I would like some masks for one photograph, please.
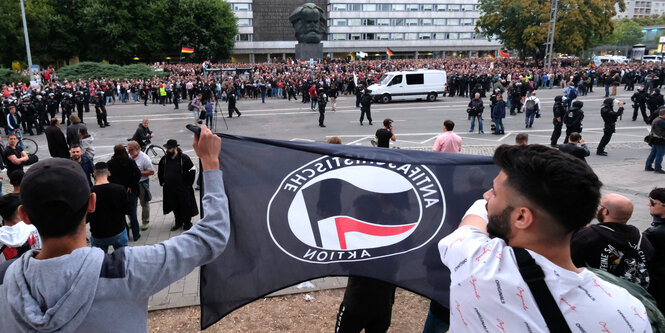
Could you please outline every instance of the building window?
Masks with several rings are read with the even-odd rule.
[[[409,40],[414,40],[418,39],[418,34],[416,33],[405,33],[405,35],[404,39]]]
[[[418,19],[406,19],[405,22],[406,25],[409,26],[417,26],[418,24]]]
[[[347,34],[332,34],[330,35],[332,40],[346,40],[347,38]]]
[[[376,24],[376,19],[364,19],[363,25],[368,26],[375,26]]]
[[[431,26],[433,23],[432,19],[422,19],[422,21],[421,25],[426,26]]]
[[[419,11],[419,5],[417,4],[407,4],[406,6],[406,10],[409,11]]]
[[[451,18],[447,19],[447,25],[451,26],[452,25],[456,26],[459,25],[460,25],[460,19],[456,18]]]
[[[459,39],[472,39],[472,33],[468,32],[463,32],[465,33],[460,33],[459,35]]]
[[[466,4],[461,6],[462,7],[462,11],[473,11],[474,9],[474,5],[470,4]]]
[[[441,40],[443,39],[447,39],[445,38],[446,33],[434,33],[433,35],[433,39]]]
[[[391,10],[394,11],[404,11],[405,9],[405,5],[403,4],[392,4],[391,6]]]
[[[448,33],[447,39],[459,39],[458,37],[458,33]]]
[[[466,26],[473,25],[473,19],[461,19],[460,24]]]
[[[362,4],[348,4],[348,10],[351,11],[362,11]]]
[[[238,19],[237,21],[237,25],[240,26],[251,26],[252,24],[252,23],[251,19],[244,18],[242,19]]]
[[[351,26],[358,26],[362,25],[362,19],[348,19],[348,25]]]
[[[243,11],[251,11],[251,4],[239,3],[234,3],[232,9],[234,12]]]
[[[390,24],[390,19],[377,19],[376,22],[377,25],[382,26],[389,26]]]
[[[377,7],[377,11],[387,12],[391,10],[391,5],[389,4],[378,4]]]
[[[252,34],[239,34],[234,37],[235,42],[236,41],[252,41],[253,39],[253,38]]]
[[[434,5],[432,4],[423,4],[422,7],[422,11],[433,11],[434,9]]]
[[[364,4],[363,7],[363,11],[377,11],[377,5],[375,4]]]
[[[419,35],[419,39],[423,40],[428,39],[432,39],[432,34],[430,33],[420,33]]]
[[[345,4],[333,4],[332,7],[332,11],[347,11],[347,5]]]
[[[452,5],[448,5],[448,11],[460,11],[461,5],[456,4],[454,5],[450,4]]]
[[[376,34],[376,39],[379,40],[389,40],[390,38],[390,34],[388,33],[380,33]]]
[[[446,25],[446,19],[434,19],[433,22],[434,25],[441,26]]]
[[[347,20],[345,19],[334,19],[332,20],[333,26],[346,26],[347,24]]]
[[[404,19],[400,18],[396,19],[393,19],[393,25],[396,26],[403,26],[405,21]]]
[[[447,5],[443,4],[442,5],[440,4],[441,5],[436,5],[436,10],[439,11],[447,11]]]
[[[350,40],[362,40],[362,34],[358,33],[354,33],[350,34]]]
[[[400,33],[391,33],[391,39],[394,40],[403,40],[404,38],[404,34]]]
[[[364,34],[364,39],[367,40],[375,40],[376,38],[376,34],[374,33],[368,33]]]

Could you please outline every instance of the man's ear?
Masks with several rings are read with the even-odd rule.
[[[24,208],[23,205],[19,205],[18,210],[18,214],[20,218],[23,222],[27,224],[31,224],[30,220],[27,213]]]
[[[513,226],[517,229],[522,229],[522,230],[530,228],[533,224],[534,220],[534,213],[530,208],[526,207],[519,207],[514,210],[512,214],[514,217],[514,221]]]

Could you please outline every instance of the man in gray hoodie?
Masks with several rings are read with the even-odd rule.
[[[221,139],[203,125],[200,138],[194,138],[193,146],[202,163],[205,192],[202,201],[206,213],[204,218],[191,229],[181,235],[151,246],[125,247],[106,255],[101,249],[86,247],[85,215],[95,210],[96,196],[89,189],[82,170],[75,162],[65,159],[49,159],[36,164],[27,171],[21,187],[21,197],[23,205],[18,208],[22,219],[35,225],[42,239],[42,251],[30,250],[9,265],[0,263],[0,312],[8,314],[0,317],[0,331],[5,332],[147,332],[147,307],[149,297],[173,282],[182,278],[196,267],[210,262],[222,253],[227,243],[230,230],[228,204],[219,163]],[[58,214],[51,214],[57,208]]]

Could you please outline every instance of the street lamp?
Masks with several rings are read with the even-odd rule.
[[[32,82],[32,78],[33,74],[31,54],[28,34],[26,18],[24,6],[24,0],[20,0],[21,9],[22,15],[23,26],[24,30],[25,40],[27,55],[28,64],[30,75],[30,79]]]

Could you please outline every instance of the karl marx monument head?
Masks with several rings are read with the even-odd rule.
[[[318,6],[312,3],[306,3],[294,10],[289,17],[290,22],[292,23],[295,30],[295,36],[299,43],[319,43],[324,37],[326,33],[326,20],[323,10]]]

